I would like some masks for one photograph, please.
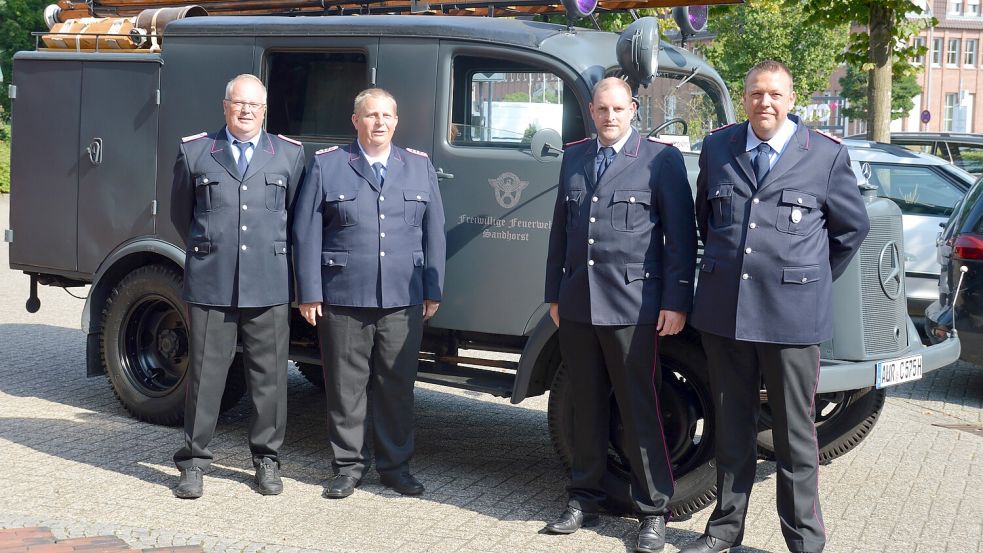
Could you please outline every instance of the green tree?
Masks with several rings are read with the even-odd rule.
[[[848,27],[844,24],[834,28],[817,28],[805,24],[806,14],[797,4],[786,4],[781,0],[750,0],[739,6],[711,8],[710,29],[717,37],[702,48],[708,62],[719,72],[734,97],[737,114],[744,114],[740,99],[743,92],[745,75],[750,68],[764,59],[773,59],[786,63],[793,75],[797,104],[807,104],[813,92],[827,89],[829,77],[838,64],[836,58],[845,46]]]
[[[849,106],[841,110],[844,115],[853,119],[866,119],[868,114],[868,73],[848,65],[846,75],[839,80],[842,90],[841,95],[849,102]],[[915,74],[907,74],[899,78],[893,79],[891,90],[891,110],[890,119],[892,120],[907,116],[914,107],[913,98],[921,91]]]
[[[5,81],[4,85],[0,86],[0,119],[9,120],[10,112],[10,104],[7,85],[12,81],[12,57],[18,50],[34,50],[35,40],[31,32],[47,30],[43,20],[43,7],[52,2],[48,0],[0,0],[0,65]]]
[[[891,114],[894,106],[892,99],[892,82],[917,73],[919,67],[912,64],[914,58],[925,54],[927,48],[912,45],[911,38],[922,28],[936,24],[935,18],[927,17],[919,3],[913,0],[786,0],[788,6],[801,6],[808,15],[807,24],[811,26],[818,24],[827,28],[839,28],[846,24],[857,24],[865,26],[866,30],[851,34],[847,49],[839,55],[839,59],[860,70],[868,72],[867,89],[867,105],[868,139],[889,143]]]

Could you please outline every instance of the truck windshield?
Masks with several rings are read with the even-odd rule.
[[[728,123],[729,96],[714,80],[698,75],[688,81],[689,73],[659,72],[652,84],[639,90],[638,128],[641,133],[647,135],[651,133],[673,143],[683,151],[698,151],[705,136],[709,131]]]

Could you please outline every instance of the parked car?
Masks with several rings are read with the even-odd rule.
[[[977,177],[983,175],[983,134],[953,133],[905,132],[891,133],[891,143],[913,151],[937,156],[952,163]],[[864,135],[856,135],[848,138],[864,139]]]
[[[927,335],[932,342],[943,340],[955,321],[955,327],[961,335],[962,348],[961,359],[977,364],[983,364],[983,178],[973,187],[952,214],[938,240],[938,255],[941,265],[939,284],[939,299],[931,304],[925,313]]]
[[[929,304],[938,299],[938,282],[940,267],[936,251],[936,240],[940,227],[948,218],[954,207],[964,196],[975,180],[969,173],[937,157],[914,152],[898,146],[862,140],[845,140],[844,144],[848,145],[851,159],[855,164],[866,165],[864,171],[869,184],[877,187],[877,195],[894,201],[902,210],[904,231],[905,285],[908,311],[911,316],[920,318]]]

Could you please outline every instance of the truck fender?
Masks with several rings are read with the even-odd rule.
[[[94,276],[81,316],[81,328],[86,334],[86,374],[90,377],[104,374],[100,352],[100,345],[102,325],[102,310],[108,297],[116,283],[126,274],[136,268],[157,262],[171,263],[183,270],[185,259],[185,250],[161,239],[144,237],[126,242],[118,247],[101,263]]]
[[[558,362],[559,356],[558,345],[556,336],[557,329],[549,315],[547,305],[545,310],[538,310],[538,322],[530,333],[520,358],[510,403],[517,404],[531,395],[538,395],[545,392],[553,375],[547,373],[551,368],[551,360],[555,356]],[[530,393],[533,382],[537,383]]]

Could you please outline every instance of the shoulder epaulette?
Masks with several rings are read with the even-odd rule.
[[[591,139],[588,137],[568,143],[565,144],[564,147],[568,147],[582,143],[587,141]]]
[[[336,145],[327,148],[321,149],[315,152],[315,155],[319,155],[331,152],[336,150],[340,147]]]
[[[298,146],[304,146],[301,142],[283,135],[281,134],[277,134],[276,136],[285,141],[294,144]]]
[[[813,130],[818,134],[823,136],[838,144],[842,144],[842,140],[839,138],[817,129],[811,129]]]
[[[673,143],[661,140],[660,140],[655,137],[649,136],[651,137],[647,137],[647,141],[657,143],[669,146],[673,146]]]
[[[206,137],[209,134],[206,132],[202,132],[197,134],[183,137],[182,139],[182,143],[186,143],[195,140]]]
[[[410,148],[405,148],[407,152],[408,152],[425,157],[428,157],[428,154],[424,152]]]
[[[709,134],[722,130],[731,126],[735,125],[737,123],[729,123],[727,124],[711,130],[708,134]]]

